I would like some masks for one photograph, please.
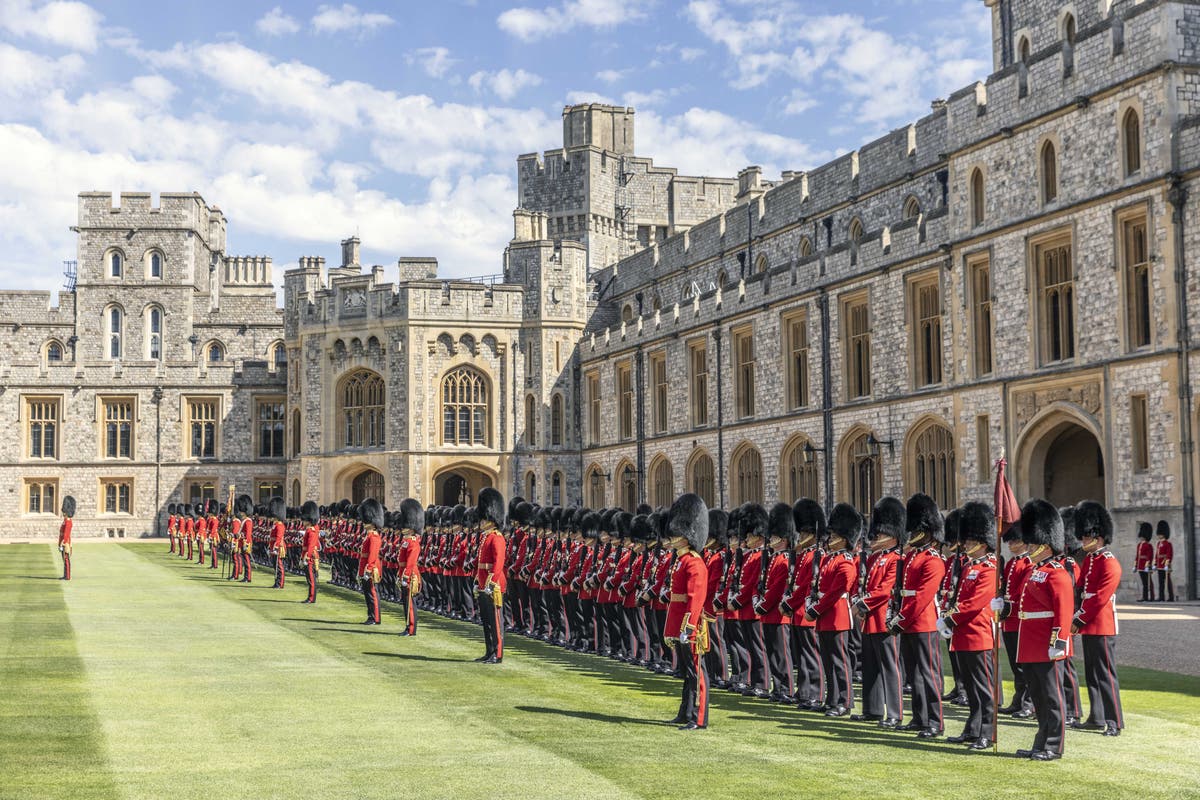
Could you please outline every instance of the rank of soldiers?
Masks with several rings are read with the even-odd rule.
[[[418,609],[482,624],[486,664],[502,664],[504,633],[514,633],[684,678],[683,696],[674,723],[687,731],[707,727],[710,690],[715,688],[933,740],[944,735],[944,703],[967,707],[964,729],[945,740],[978,752],[994,748],[999,713],[1038,722],[1032,746],[1017,753],[1040,762],[1062,757],[1067,728],[1091,729],[1116,737],[1124,727],[1115,664],[1115,595],[1122,569],[1110,549],[1114,523],[1106,507],[1092,501],[1059,510],[1040,499],[1025,504],[1018,522],[999,532],[992,508],[974,501],[944,514],[927,495],[879,500],[868,519],[844,502],[827,512],[811,498],[767,508],[752,502],[726,513],[687,493],[669,508],[602,509],[543,507],[485,488],[476,506],[426,507],[409,498],[392,512],[374,499],[287,508],[279,497],[257,506],[246,496],[234,498],[221,513],[214,501],[169,507],[170,552],[216,570],[221,552],[230,580],[252,581],[253,563],[271,569],[280,589],[288,572],[306,577],[306,603],[316,603],[321,563],[327,564],[331,583],[363,591],[367,625],[379,625],[381,600],[400,604],[406,622],[399,635],[416,636]],[[1089,713],[1084,717],[1073,655],[1076,634],[1082,645]],[[999,653],[1002,642],[1016,695],[1002,708]],[[953,688],[945,693],[942,639],[946,641]]]

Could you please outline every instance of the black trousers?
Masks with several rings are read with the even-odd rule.
[[[1073,659],[1065,659],[1063,666],[1063,680],[1064,710],[1066,715],[1069,719],[1078,720],[1082,714],[1079,680]]]
[[[961,671],[961,688],[966,692],[968,703],[968,715],[963,732],[963,736],[970,739],[977,739],[985,736],[992,739],[996,708],[992,692],[993,667],[991,650],[981,651],[957,651],[958,661]]]
[[[681,665],[681,670],[683,677],[683,691],[677,719],[686,724],[690,723],[706,728],[708,720],[709,685],[703,658],[695,651],[693,643],[676,645],[677,663]]]
[[[912,681],[911,710],[912,722],[921,727],[940,731],[944,730],[941,695],[943,690],[943,679],[940,638],[936,631],[901,634],[901,652]]]
[[[663,663],[671,663],[674,657],[674,650],[666,645],[663,639],[667,614],[667,610],[655,608],[652,615],[657,628],[658,638],[654,645],[653,658]],[[718,618],[717,622],[712,624],[713,628],[719,624],[722,631],[724,630],[724,618]]]
[[[1175,602],[1175,595],[1173,583],[1170,579],[1171,573],[1165,570],[1158,570],[1158,601]]]
[[[746,685],[750,684],[750,655],[744,640],[744,633],[740,621],[733,619],[726,619],[725,630],[729,659],[730,683]]]
[[[727,661],[725,649],[725,621],[723,617],[719,617],[709,624],[710,650],[704,655],[707,674],[717,681],[726,681],[727,669]]]
[[[793,656],[793,661],[796,667],[797,679],[795,694],[798,701],[814,703],[822,702],[823,682],[820,649],[816,629],[812,627],[793,625],[791,633]]]
[[[1081,635],[1081,639],[1085,666],[1085,677],[1089,702],[1089,717],[1092,722],[1100,725],[1115,724],[1119,729],[1124,727],[1118,680],[1115,661],[1115,636]]]
[[[410,586],[400,586],[400,602],[405,612],[406,618],[406,625],[405,630],[409,636],[415,635],[417,631],[417,612]]]
[[[773,693],[790,698],[794,696],[795,690],[790,638],[790,624],[772,623],[762,623],[771,680],[774,685]]]
[[[1016,661],[1018,649],[1018,631],[1003,631],[1002,637],[1008,662],[1014,683],[1014,692],[1012,707],[1028,710],[1032,710],[1032,699],[1024,672],[1024,666]]]
[[[642,660],[648,658],[649,644],[646,622],[643,609],[636,607],[622,607],[624,623],[626,655],[631,659]]]
[[[1023,663],[1038,722],[1038,730],[1031,748],[1035,751],[1044,750],[1062,755],[1065,742],[1065,714],[1063,698],[1063,666],[1061,661]]]
[[[581,647],[588,650],[595,650],[595,604],[593,599],[586,599],[580,598],[578,602],[580,623],[578,641]]]
[[[950,663],[953,681],[952,687],[952,691],[956,694],[963,691],[964,687],[961,669],[957,651],[952,651],[948,653],[948,659]]]
[[[273,588],[283,588],[284,584],[284,574],[285,574],[283,558],[278,553],[275,557],[275,583]]]
[[[548,619],[548,635],[556,641],[565,639],[566,631],[565,617],[563,611],[563,600],[561,592],[556,588],[544,589],[544,597],[547,609]]]
[[[1144,601],[1152,601],[1155,599],[1153,582],[1150,571],[1139,571],[1138,574],[1141,584],[1142,591],[1141,598]]]
[[[380,621],[380,615],[379,598],[377,584],[369,577],[361,579],[367,611],[367,619],[378,624]]]
[[[306,561],[306,579],[308,587],[308,600],[311,604],[316,602],[317,586],[319,579],[318,569],[311,560]]]
[[[903,718],[903,701],[899,638],[887,633],[863,634],[862,684],[864,715],[899,721]]]
[[[749,684],[755,688],[770,691],[770,674],[766,651],[766,646],[761,621],[756,620],[740,620],[739,625],[742,630],[743,644],[749,652],[750,668],[750,679]]]
[[[849,631],[817,631],[821,660],[825,677],[825,705],[831,708],[839,706],[849,708],[853,707],[854,699],[852,680],[852,667],[849,651]]]
[[[494,599],[490,592],[482,592],[477,595],[485,646],[485,658],[503,659],[503,628],[500,616],[503,611],[495,606]]]
[[[621,607],[616,603],[606,603],[601,606],[604,611],[605,622],[608,630],[608,645],[612,655],[620,655],[624,653],[625,640],[623,634],[623,616]]]

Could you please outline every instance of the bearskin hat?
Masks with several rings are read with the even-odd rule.
[[[956,508],[951,510],[946,514],[943,525],[944,533],[943,544],[947,544],[952,546],[956,546],[961,543],[959,530],[961,514],[960,510]]]
[[[797,535],[792,508],[787,502],[777,502],[771,509],[768,516],[768,537],[772,538],[777,537],[786,541],[789,547],[796,543]]]
[[[570,521],[570,526],[573,532],[580,532],[583,518],[591,511],[585,507],[579,507],[581,508],[574,509]]]
[[[695,493],[686,493],[677,498],[671,508],[669,528],[671,537],[683,537],[692,549],[698,552],[702,550],[708,539],[708,510],[703,500]]]
[[[424,515],[419,501],[412,498],[407,498],[401,502],[397,516],[395,527],[402,530],[409,530],[417,534],[422,533],[424,528]]]
[[[287,508],[284,499],[278,496],[272,496],[268,502],[268,512],[270,517],[283,522],[286,518]]]
[[[517,505],[525,502],[525,499],[519,495],[511,497],[507,506],[507,512],[509,520],[513,520]]]
[[[615,517],[616,532],[619,537],[623,539],[629,538],[630,534],[633,517],[629,512],[621,511]]]
[[[853,506],[847,503],[837,503],[829,515],[827,530],[830,539],[835,536],[841,536],[846,542],[847,549],[855,549],[858,545],[863,532],[863,517]]]
[[[742,508],[742,513],[740,517],[740,527],[743,539],[766,536],[769,523],[769,515],[765,508],[757,503],[747,503]]]
[[[450,524],[456,526],[462,525],[465,518],[466,506],[462,504],[457,504],[452,508],[451,513]]]
[[[1055,553],[1062,553],[1065,543],[1062,518],[1054,506],[1042,499],[1034,499],[1026,503],[1021,512],[1020,525],[1022,541],[1031,546],[1047,545]]]
[[[502,496],[499,491],[491,487],[486,487],[480,491],[477,506],[480,516],[480,520],[491,522],[499,528],[505,525],[505,504]]]
[[[907,525],[907,511],[905,506],[897,497],[887,496],[880,499],[875,505],[872,511],[868,536],[869,542],[881,537],[891,537],[895,539],[898,546],[906,545],[909,537]]]
[[[586,538],[597,539],[599,536],[601,521],[601,515],[595,512],[588,512],[582,519],[580,524],[583,534]]]
[[[1146,541],[1151,541],[1153,534],[1153,528],[1149,522],[1141,522],[1138,527],[1137,538]]]
[[[1010,525],[1002,531],[1000,537],[1003,542],[1010,542],[1023,541],[1019,521]]]
[[[76,499],[71,495],[65,495],[62,500],[62,504],[61,508],[63,517],[72,518],[76,512]]]
[[[816,537],[817,542],[823,541],[826,535],[826,516],[820,504],[811,498],[801,498],[795,502],[792,508],[794,526],[798,536],[812,535]]]
[[[709,538],[716,541],[717,545],[722,548],[728,546],[728,522],[729,514],[722,509],[714,508],[709,510]]]
[[[1170,539],[1171,532],[1169,524],[1166,520],[1160,520],[1157,524],[1156,531],[1156,535],[1164,538],[1165,539]]]
[[[474,507],[468,507],[464,516],[464,527],[469,530],[476,530],[479,525],[480,519],[478,510]]]
[[[935,501],[927,495],[922,493],[915,493],[909,500],[906,507],[906,529],[911,540],[915,534],[926,533],[933,542],[940,543],[944,542],[945,533],[942,516]]]
[[[1067,554],[1072,554],[1082,550],[1082,542],[1076,531],[1076,510],[1074,506],[1066,506],[1058,509],[1063,523],[1064,535],[1064,547],[1063,552]]]
[[[172,516],[176,514],[176,503],[168,503],[166,508],[167,514]]]
[[[384,528],[384,511],[382,506],[378,501],[373,498],[368,498],[359,505],[359,514],[362,522],[366,525],[371,525],[377,528]]]
[[[635,510],[635,515],[644,515],[648,516],[654,510],[648,503],[642,503],[638,504]]]
[[[318,506],[315,502],[310,500],[303,503],[300,509],[300,516],[306,523],[313,524],[319,523],[320,519],[320,514]]]
[[[512,507],[511,520],[515,525],[524,526],[529,523],[533,515],[533,505],[523,500]]]
[[[648,514],[638,514],[632,517],[630,528],[630,538],[635,542],[640,542],[645,543],[653,541],[656,537],[656,532],[650,522]]]
[[[965,504],[958,510],[957,529],[958,541],[965,545],[969,542],[981,542],[990,550],[994,551],[997,547],[996,522],[994,512],[990,506],[981,502],[972,501]]]

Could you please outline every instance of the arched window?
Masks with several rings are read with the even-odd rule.
[[[1031,54],[1031,45],[1030,40],[1023,35],[1019,41],[1017,50],[1018,54],[1018,60],[1022,62],[1028,62]]]
[[[728,276],[726,271],[723,269],[718,271],[716,280],[718,288],[723,288],[728,282]]]
[[[971,172],[969,193],[970,197],[971,223],[973,227],[978,226],[983,223],[985,211],[984,179],[982,171],[977,168]]]
[[[671,507],[675,498],[672,464],[665,458],[661,458],[651,466],[651,476],[653,491],[650,503],[655,506]]]
[[[535,397],[531,394],[526,396],[525,401],[525,444],[532,449],[536,446],[536,409],[537,405]]]
[[[224,361],[224,347],[218,342],[212,342],[207,349],[207,360],[214,363]]]
[[[747,445],[735,454],[733,462],[733,487],[735,491],[732,501],[735,506],[749,502],[762,503],[764,498],[763,486],[762,461],[759,451],[751,445]]]
[[[156,306],[151,306],[146,313],[146,342],[147,358],[151,360],[162,360],[162,336],[163,314],[162,310]]]
[[[620,490],[618,498],[620,507],[630,513],[634,512],[638,504],[638,495],[637,474],[631,464],[626,462],[619,466],[616,477]]]
[[[558,506],[562,505],[563,501],[562,493],[563,477],[561,471],[555,471],[552,476],[551,487],[551,505]]]
[[[120,308],[115,306],[108,309],[106,315],[106,322],[108,341],[108,354],[110,360],[118,360],[122,358],[123,350],[123,313]]]
[[[763,273],[767,271],[769,264],[767,256],[763,254],[756,259],[755,266],[755,273]]]
[[[920,215],[921,211],[919,202],[915,196],[910,195],[906,199],[903,206],[902,215],[904,220],[910,220],[915,219]]]
[[[63,346],[59,341],[52,340],[47,344],[45,352],[47,363],[59,363],[63,362],[64,352]]]
[[[687,483],[690,491],[701,497],[710,508],[715,506],[715,496],[714,464],[711,457],[703,451],[697,451],[690,460],[687,471]]]
[[[652,304],[652,310],[656,312],[660,311],[662,307],[662,302],[660,297],[656,294],[653,299]]]
[[[621,318],[623,323],[632,323],[634,319],[634,313],[632,304],[626,303],[623,308]]]
[[[842,448],[845,487],[843,494],[848,502],[863,514],[868,515],[880,498],[882,479],[881,459],[873,452],[869,443],[870,431],[859,431],[851,434],[851,438]]]
[[[598,464],[593,464],[589,468],[585,477],[584,486],[587,493],[588,505],[592,509],[600,509],[606,505],[605,495],[606,487],[606,479]]]
[[[532,503],[537,503],[536,474],[531,471],[526,474],[525,488],[528,501]]]
[[[848,238],[850,245],[850,261],[852,265],[857,264],[859,246],[864,234],[863,225],[857,217],[852,219],[848,228]]]
[[[929,422],[918,431],[913,439],[910,467],[911,471],[911,492],[922,492],[934,499],[940,508],[949,509],[957,506],[954,437],[949,428],[937,422]]]
[[[149,252],[147,259],[147,274],[149,278],[156,279],[161,279],[163,276],[163,257],[161,253],[155,249]]]
[[[442,390],[443,412],[443,445],[486,445],[489,411],[487,385],[482,375],[472,368],[464,366],[453,370],[443,379]]]
[[[294,409],[292,417],[292,451],[293,455],[298,457],[301,453],[302,434],[301,423],[301,414],[299,409]]]
[[[813,247],[811,239],[804,235],[800,240],[798,251],[799,257],[804,258],[812,256],[813,252]]]
[[[1042,198],[1043,203],[1049,203],[1056,199],[1058,189],[1056,149],[1052,141],[1046,141],[1041,148],[1039,163],[1040,163]]]
[[[1076,40],[1076,22],[1074,16],[1069,13],[1064,16],[1062,26],[1062,39],[1071,45],[1074,45]]]
[[[277,342],[272,346],[270,354],[270,362],[273,369],[278,370],[287,367],[287,351],[284,344]]]
[[[785,447],[781,459],[782,470],[780,486],[780,501],[792,503],[801,498],[818,499],[818,467],[814,451],[807,461],[805,445],[811,446],[810,440],[804,437],[797,437]]]
[[[1125,176],[1132,175],[1140,171],[1141,163],[1141,125],[1138,113],[1135,109],[1131,108],[1125,112],[1122,121],[1122,139],[1124,159]]]
[[[342,429],[341,446],[349,448],[379,448],[385,445],[385,385],[381,376],[369,370],[357,370],[343,379],[339,391],[339,415]]]
[[[563,399],[561,394],[553,394],[551,405],[551,444],[554,448],[562,446],[564,437],[563,434],[564,423],[563,414]]]
[[[123,274],[123,257],[120,252],[114,251],[109,254],[108,260],[109,264],[109,275],[113,278],[121,278]]]

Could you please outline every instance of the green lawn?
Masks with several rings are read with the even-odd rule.
[[[1065,760],[1037,765],[1006,754],[1031,744],[1033,725],[1009,722],[1001,726],[1002,756],[969,754],[960,748],[715,692],[709,731],[685,734],[658,722],[675,715],[679,682],[597,658],[509,636],[502,667],[470,663],[483,649],[477,628],[424,615],[417,639],[398,638],[399,616],[385,605],[383,628],[364,628],[360,597],[324,587],[317,606],[302,605],[303,582],[289,576],[287,589],[273,592],[263,571],[253,587],[226,583],[211,572],[167,555],[165,544],[84,544],[76,546],[74,582],[57,582],[58,554],[49,544],[0,547],[0,798],[491,798],[644,798],[927,797],[1200,797],[1200,679],[1142,670],[1122,670],[1127,733],[1115,741],[1090,733],[1070,733]],[[950,734],[961,730],[959,708],[946,723]]]

